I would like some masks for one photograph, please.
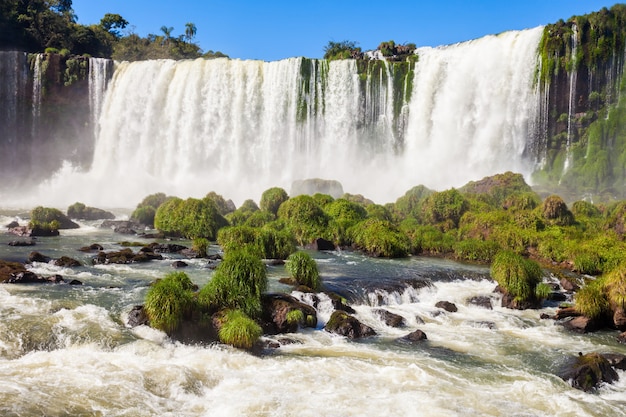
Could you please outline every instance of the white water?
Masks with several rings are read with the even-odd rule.
[[[100,117],[93,165],[88,172],[79,172],[68,164],[34,194],[33,201],[61,207],[76,201],[103,207],[132,207],[150,193],[161,192],[182,197],[204,195],[213,190],[239,203],[248,198],[257,200],[265,189],[278,185],[289,191],[292,181],[305,178],[339,179],[347,193],[359,193],[380,203],[393,201],[418,183],[438,190],[460,186],[469,181],[509,170],[530,174],[533,163],[523,153],[531,144],[538,101],[532,79],[537,61],[536,49],[543,28],[511,32],[446,47],[420,49],[411,98],[396,116],[393,110],[393,86],[389,77],[383,83],[369,78],[361,85],[354,61],[310,61],[299,58],[270,62],[219,59],[174,62],[163,60],[119,64],[107,90]],[[307,76],[302,75],[301,67],[308,66]]]

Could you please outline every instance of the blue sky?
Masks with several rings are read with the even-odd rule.
[[[74,0],[72,4],[80,24],[97,24],[105,13],[118,13],[128,21],[132,30],[142,36],[152,33],[159,34],[161,26],[174,27],[173,36],[183,35],[186,22],[193,22],[197,28],[196,40],[204,51],[220,51],[234,58],[272,61],[297,56],[320,58],[328,41],[354,41],[365,50],[374,49],[382,41],[393,40],[397,43],[413,42],[418,46],[437,46],[455,43],[509,30],[527,29],[612,6],[617,1],[585,0],[432,0],[428,1],[394,0],[370,1],[334,0],[301,1],[295,0],[257,1],[243,0]]]

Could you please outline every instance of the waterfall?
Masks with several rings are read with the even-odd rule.
[[[68,164],[42,187],[38,202],[67,194],[49,191],[72,189],[81,195],[68,196],[68,201],[51,202],[61,207],[76,201],[107,207],[132,207],[150,193],[161,192],[182,197],[201,197],[213,190],[239,203],[248,198],[258,200],[263,190],[277,185],[289,190],[293,181],[310,177],[340,180],[346,192],[363,195],[379,203],[391,202],[419,183],[438,190],[460,186],[484,176],[511,170],[529,175],[535,163],[531,154],[538,101],[534,80],[541,27],[437,48],[420,48],[416,64],[349,60],[330,61],[295,58],[274,62],[223,59],[174,61],[158,60],[118,64],[101,102],[98,88],[90,91],[93,113],[99,115],[93,161],[89,172],[80,172]],[[103,73],[102,62],[90,61],[90,79]],[[92,79],[94,87],[104,85]]]
[[[93,126],[97,126],[108,82],[111,77],[113,63],[110,59],[96,58],[89,58],[89,98],[90,110],[93,122]]]
[[[577,25],[573,24],[572,27],[571,50],[571,57],[572,67],[569,73],[569,97],[568,104],[567,127],[566,152],[566,156],[563,169],[563,174],[565,174],[571,164],[572,154],[571,156],[572,126],[575,110],[577,75],[577,64],[576,60],[579,41],[578,30]]]
[[[31,125],[32,131],[31,135],[33,138],[37,136],[39,127],[39,122],[41,114],[41,108],[43,84],[43,70],[42,66],[43,58],[43,54],[36,54],[34,57],[31,70],[33,75],[32,78],[32,121]]]

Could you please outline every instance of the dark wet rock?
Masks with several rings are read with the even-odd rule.
[[[30,253],[28,258],[28,262],[32,262],[49,263],[52,259],[49,257],[44,255],[39,252],[35,251],[34,251]]]
[[[4,282],[10,283],[19,284],[41,283],[45,283],[49,282],[48,279],[41,277],[34,273],[30,271],[26,271],[13,274]]]
[[[154,242],[147,246],[152,252],[159,253],[170,253],[175,254],[181,252],[182,250],[189,249],[185,246],[176,244],[168,243],[160,243]]]
[[[18,247],[36,246],[36,241],[32,239],[28,240],[20,240],[12,241],[8,243],[9,246]]]
[[[582,315],[573,307],[562,307],[557,310],[553,318],[556,320],[559,320],[570,317],[577,317]]]
[[[60,275],[57,274],[46,278],[44,278],[46,282],[58,284],[65,283],[65,282],[64,278]]]
[[[626,344],[626,331],[624,332],[622,332],[619,336],[618,334],[617,340],[619,343]]]
[[[184,268],[188,266],[188,265],[186,262],[178,260],[172,262],[171,266],[178,269],[179,268]]]
[[[547,300],[552,301],[560,302],[568,300],[567,299],[567,295],[562,292],[557,291],[553,291],[548,294]]]
[[[104,250],[104,248],[101,244],[95,243],[94,243],[89,246],[81,247],[79,250],[79,251],[84,252],[95,252]]]
[[[403,343],[414,344],[422,342],[426,340],[427,340],[427,336],[423,331],[418,329],[396,340],[399,342]]]
[[[440,308],[448,312],[457,312],[458,310],[457,306],[453,303],[446,301],[440,301],[435,304],[435,307]]]
[[[317,314],[315,309],[309,305],[304,303],[289,295],[285,294],[263,294],[262,299],[263,312],[262,315],[262,326],[266,334],[290,333],[298,331],[298,327],[316,327],[317,323]],[[294,317],[299,315],[301,320],[294,320]],[[295,313],[291,312],[299,311],[303,314]]]
[[[603,327],[602,323],[598,320],[583,316],[578,316],[563,322],[563,325],[565,329],[579,333],[584,333],[593,332],[598,330]]]
[[[575,388],[588,392],[593,390],[599,386],[602,382],[608,383],[612,383],[619,380],[619,376],[605,357],[597,353],[591,353],[583,355],[581,352],[578,357],[570,358],[561,369],[558,374],[563,380],[568,381]]]
[[[92,260],[93,264],[118,264],[141,263],[153,260],[159,260],[163,259],[161,255],[153,253],[143,252],[134,253],[131,248],[126,248],[119,251],[105,252],[99,252]]]
[[[278,266],[285,265],[285,261],[281,259],[264,259],[263,262],[265,265],[270,266]]]
[[[54,261],[54,265],[64,267],[74,267],[81,266],[80,262],[72,258],[66,256],[62,256],[62,257]]]
[[[0,282],[6,282],[13,276],[19,273],[27,272],[24,265],[20,263],[0,260]]]
[[[222,260],[222,256],[219,254],[211,254],[213,255],[208,255],[206,258],[209,260],[215,261],[219,261]]]
[[[502,299],[501,306],[506,308],[519,310],[534,309],[540,309],[542,306],[542,301],[537,299],[525,300],[518,300],[511,294],[506,293],[502,295]]]
[[[12,228],[19,227],[19,224],[16,220],[12,221],[4,227],[6,227],[8,229]]]
[[[602,355],[610,364],[613,368],[622,370],[626,370],[626,355],[622,354],[614,353],[603,353]]]
[[[333,242],[322,238],[318,238],[313,241],[313,242],[308,245],[307,244],[307,249],[315,250],[320,251],[334,251],[336,248]]]
[[[72,280],[67,284],[72,285],[83,285],[83,282],[79,280],[74,279]]]
[[[115,233],[131,235],[135,235],[137,234],[136,230],[140,230],[144,227],[138,223],[132,221],[118,220],[104,220],[100,226],[102,228],[108,228],[112,229]]]
[[[59,230],[41,227],[40,226],[36,226],[32,228],[30,236],[48,237],[59,236],[60,234]]]
[[[151,233],[139,233],[138,236],[147,239],[163,239],[166,237],[164,233],[158,232],[155,232]]]
[[[405,321],[403,317],[397,314],[388,311],[384,309],[375,309],[375,314],[388,326],[396,328],[398,327],[402,327],[405,325]]]
[[[475,296],[468,299],[467,298],[467,303],[473,305],[487,309],[492,310],[493,308],[491,300],[491,298],[487,296]]]
[[[425,323],[423,319],[421,317],[417,316],[414,318],[416,319],[416,323],[419,324],[423,324]]]
[[[355,339],[365,337],[376,335],[376,332],[370,327],[362,323],[355,317],[343,311],[334,311],[324,329],[329,332],[345,336],[351,339]]]
[[[333,293],[326,293],[327,295],[331,300],[332,305],[335,310],[343,311],[350,314],[355,314],[356,312],[352,307],[348,305],[346,300],[342,297],[337,294]]]
[[[134,327],[142,325],[148,325],[149,321],[148,317],[144,309],[143,305],[135,305],[129,313],[128,316],[127,326]]]

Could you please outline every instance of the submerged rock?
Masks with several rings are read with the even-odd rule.
[[[34,251],[30,253],[28,258],[28,262],[32,263],[33,262],[48,263],[53,259],[49,257],[44,255],[39,252],[35,251]]]
[[[475,296],[468,299],[467,298],[467,303],[473,305],[481,307],[487,309],[492,310],[493,308],[492,301],[491,303],[491,298],[487,296]]]
[[[31,239],[32,240],[20,240],[12,241],[8,243],[9,246],[18,247],[24,247],[31,246],[35,246],[36,244],[35,240]]]
[[[82,264],[78,261],[72,258],[66,256],[62,256],[62,257],[54,261],[54,265],[64,267],[73,267],[82,266]]]
[[[128,315],[127,325],[131,327],[136,327],[142,325],[149,325],[149,320],[144,308],[143,305],[137,305],[132,308]]]
[[[370,327],[362,323],[353,316],[343,311],[334,311],[324,328],[326,331],[348,337],[348,338],[353,339],[376,335],[376,332]]]
[[[571,358],[562,368],[559,373],[559,377],[566,381],[569,381],[573,387],[587,392],[591,391],[598,387],[603,382],[608,383],[612,383],[619,380],[619,376],[605,357],[597,353],[591,353],[583,355],[581,352],[578,357]]]
[[[403,317],[397,314],[388,311],[384,309],[376,309],[375,313],[387,326],[394,327],[402,327],[405,325],[405,321]]]
[[[422,342],[427,339],[427,335],[423,331],[418,329],[413,332],[412,332],[396,340],[401,343],[405,343],[414,344]]]

